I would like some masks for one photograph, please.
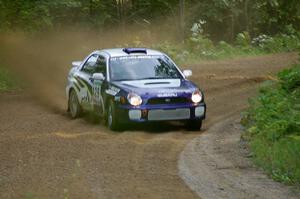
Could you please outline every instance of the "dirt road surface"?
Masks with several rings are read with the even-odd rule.
[[[282,54],[234,59],[236,60],[206,62],[184,67],[193,69],[194,75],[192,79],[200,85],[205,91],[208,108],[207,119],[201,132],[187,132],[180,123],[135,126],[124,132],[114,133],[102,124],[91,122],[87,117],[72,121],[63,110],[54,110],[46,107],[24,92],[0,93],[0,198],[107,198],[111,199],[116,198],[173,198],[199,198],[199,190],[191,189],[179,175],[178,160],[188,143],[194,139],[198,139],[210,133],[218,136],[223,130],[215,127],[229,118],[237,118],[242,110],[247,107],[247,99],[255,94],[258,84],[279,70],[297,61],[298,56],[295,52]],[[214,146],[218,143],[215,139],[205,139],[206,144]],[[272,188],[272,183],[265,185],[265,189]],[[208,177],[215,175],[207,173]],[[243,172],[248,172],[246,167]]]

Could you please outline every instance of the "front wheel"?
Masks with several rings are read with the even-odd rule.
[[[190,120],[186,122],[186,126],[188,130],[193,131],[200,131],[202,127],[202,120]]]
[[[76,92],[73,90],[71,90],[69,98],[69,104],[68,104],[69,106],[70,116],[74,119],[79,117],[81,113],[81,106],[80,106],[78,98]]]
[[[119,131],[121,130],[121,126],[117,118],[116,109],[115,104],[111,101],[108,106],[107,115],[107,123],[109,128],[114,131]]]

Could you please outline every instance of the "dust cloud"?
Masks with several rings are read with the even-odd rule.
[[[99,32],[81,29],[73,29],[60,31],[56,31],[31,35],[19,33],[12,33],[0,34],[0,63],[15,74],[25,91],[47,106],[56,111],[66,111],[66,106],[65,89],[67,74],[71,66],[71,62],[81,60],[91,52],[97,49],[140,45],[148,47],[155,43],[159,43],[167,39],[173,39],[169,31],[163,31],[158,26],[156,31],[138,31],[133,28],[126,27],[126,31],[117,29],[99,33]],[[143,41],[142,45],[139,41]]]

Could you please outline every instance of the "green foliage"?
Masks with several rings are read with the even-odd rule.
[[[269,53],[288,52],[298,50],[300,49],[300,38],[292,36],[288,36],[288,38],[284,35],[279,35],[275,37],[272,37],[264,35],[254,39],[250,43],[251,40],[248,36],[242,35],[246,33],[241,33],[237,38],[236,45],[232,45],[224,41],[221,41],[215,44],[205,36],[202,35],[192,36],[186,40],[185,44],[176,45],[169,43],[171,42],[166,41],[160,44],[155,44],[149,47],[160,50],[166,53],[172,57],[172,58],[181,63],[186,62],[190,62],[202,60],[213,60],[218,59],[231,58],[239,56],[248,56],[264,54]],[[289,38],[293,38],[293,41],[289,42]],[[138,46],[143,46],[141,41]]]
[[[300,65],[297,65],[292,68],[283,71],[278,74],[278,81],[270,81],[265,83],[260,90],[260,93],[258,97],[250,101],[250,107],[243,117],[242,124],[247,128],[246,136],[249,140],[251,149],[254,154],[255,162],[262,167],[276,179],[288,183],[300,183],[300,98]]]
[[[299,89],[300,89],[300,66],[298,65],[291,69],[289,69],[283,70],[283,71],[279,73],[280,84],[283,89],[290,92],[300,92],[296,90]]]
[[[32,0],[17,0],[13,1],[7,0],[0,0],[0,21],[5,23],[0,23],[0,30],[9,30],[20,29],[27,32],[46,31],[66,25],[87,25],[94,28],[97,28],[113,22],[118,14],[117,9],[116,1],[110,0],[103,1],[99,0],[84,1],[82,0],[46,0],[42,1]]]
[[[191,33],[191,37],[188,38],[186,42],[187,46],[187,49],[192,52],[199,57],[214,57],[214,56],[213,52],[215,47],[214,46],[213,42],[208,38],[208,36],[203,34],[204,31],[203,27],[206,23],[206,21],[202,20],[197,21],[199,22],[194,23],[191,29],[192,35]]]
[[[251,43],[251,38],[248,32],[244,31],[245,32],[239,33],[238,34],[236,38],[236,42],[235,42],[237,46],[244,47],[249,47]]]
[[[191,0],[189,4],[191,7],[189,11],[191,16],[188,24],[191,25],[199,18],[207,21],[206,28],[206,33],[208,33],[215,39],[229,40],[233,41],[236,34],[240,32],[247,31],[250,35],[255,36],[263,33],[273,35],[281,32],[285,32],[285,26],[290,25],[299,30],[300,4],[298,0],[291,0],[287,2],[286,0],[227,0]]]
[[[267,52],[274,53],[279,52],[283,52],[283,51],[287,52],[300,49],[300,39],[298,36],[294,35],[281,34],[279,35],[274,36],[276,37],[272,37],[265,35],[261,35],[253,40],[252,43],[263,50]]]
[[[201,26],[205,28],[205,32],[212,40],[217,41],[223,40],[228,41],[234,41],[236,35],[241,32],[246,31],[253,37],[262,33],[273,35],[281,32],[285,33],[287,25],[299,30],[300,26],[300,5],[299,0],[289,0],[288,4],[285,0],[200,0],[185,0],[184,5],[180,8],[180,4],[178,0],[91,0],[13,0],[0,0],[0,30],[5,31],[19,29],[31,32],[39,31],[43,31],[70,26],[75,27],[79,25],[89,28],[101,30],[109,26],[110,27],[120,26],[124,28],[129,24],[135,24],[141,28],[150,27],[156,28],[164,23],[169,20],[169,26],[181,27],[179,17],[180,11],[184,10],[185,30],[178,30],[177,34],[184,32],[188,32],[190,27],[199,19],[206,22]],[[247,38],[243,38],[244,34],[239,34],[238,45],[242,44],[244,45],[243,41],[247,41]]]
[[[159,44],[155,44],[149,47],[151,48],[159,50],[166,53],[169,56],[177,62],[182,63],[189,59],[191,57],[191,53],[185,49],[186,48],[182,45],[176,45],[169,43],[171,42],[166,41],[164,42]]]
[[[3,68],[0,67],[0,91],[6,91],[14,89],[18,88],[17,87],[17,85],[15,81],[11,76],[7,70]]]
[[[238,56],[243,56],[256,55],[268,53],[273,53],[294,51],[300,49],[300,39],[298,31],[292,31],[287,34],[279,34],[273,37],[265,35],[264,34],[252,39],[251,38],[248,32],[243,32],[238,34],[236,38],[235,45],[232,45],[224,41],[221,41],[215,44],[204,34],[203,23],[196,22],[193,26],[191,30],[191,36],[186,40],[184,44],[178,45],[172,45],[168,42],[164,42],[163,44],[152,46],[155,48],[157,48],[165,52],[177,61],[183,62],[202,59],[206,60],[230,58]]]
[[[190,36],[186,39],[184,43],[176,43],[166,40],[160,43],[155,43],[147,46],[139,36],[132,36],[132,42],[119,45],[115,47],[130,47],[134,46],[139,47],[147,47],[160,50],[164,52],[177,62],[181,63],[192,62],[202,60],[212,60],[237,57],[238,56],[250,56],[271,53],[286,52],[300,50],[300,33],[291,27],[285,34],[279,34],[274,36],[274,37],[263,34],[257,37],[252,39],[248,32],[239,33],[236,37],[234,44],[230,44],[226,41],[222,41],[215,43],[209,39],[208,35],[205,35],[203,25],[207,23],[201,19],[192,26]]]
[[[0,4],[1,9],[0,20],[6,22],[0,24],[0,28],[5,30],[9,29],[20,28],[26,31],[33,31],[31,30],[39,31],[44,29],[48,29],[52,27],[52,23],[48,5],[44,2],[31,1],[27,1],[23,0],[15,1],[2,0]]]

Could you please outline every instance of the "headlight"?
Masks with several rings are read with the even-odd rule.
[[[196,91],[194,91],[191,98],[192,102],[197,103],[201,102],[202,100],[202,95],[200,91],[198,90]]]
[[[136,94],[132,93],[129,93],[127,97],[128,100],[130,104],[134,106],[138,106],[142,104],[142,100],[140,96]]]

